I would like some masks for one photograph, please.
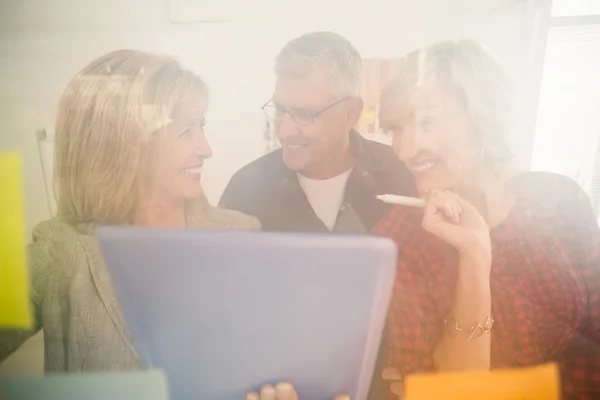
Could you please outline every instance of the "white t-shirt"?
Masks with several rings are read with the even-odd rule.
[[[308,178],[298,173],[299,183],[303,189],[312,208],[318,218],[327,226],[329,230],[333,230],[339,211],[344,199],[346,184],[352,170],[351,169],[335,177],[323,180],[317,180]]]

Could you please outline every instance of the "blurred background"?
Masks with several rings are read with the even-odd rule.
[[[58,98],[69,80],[89,61],[112,50],[126,48],[169,53],[203,77],[211,88],[211,100],[207,130],[215,155],[207,164],[203,177],[203,185],[210,200],[216,204],[231,175],[240,167],[277,146],[260,108],[270,97],[274,81],[272,70],[274,57],[285,42],[301,34],[317,30],[329,30],[343,35],[353,43],[365,60],[364,96],[366,108],[358,128],[367,138],[380,141],[388,140],[379,130],[377,116],[379,91],[393,69],[395,61],[410,50],[440,40],[474,38],[488,46],[505,62],[517,85],[518,116],[512,143],[518,166],[523,169],[554,171],[575,178],[589,194],[597,210],[600,202],[600,0],[288,0],[26,0],[3,0],[0,4],[0,151],[18,151],[24,156],[27,235],[34,225],[50,216],[54,206],[51,193],[52,135]],[[0,367],[0,373],[43,373],[42,336],[37,335]]]

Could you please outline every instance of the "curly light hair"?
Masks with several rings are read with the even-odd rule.
[[[462,40],[454,42],[440,42],[409,53],[398,63],[396,73],[387,85],[382,95],[380,105],[380,121],[382,128],[386,129],[393,117],[399,114],[404,115],[413,107],[412,100],[422,87],[436,87],[453,96],[464,108],[477,136],[486,165],[496,173],[509,172],[513,157],[510,145],[510,136],[512,132],[514,119],[513,98],[513,88],[511,80],[502,64],[479,43],[471,40]]]

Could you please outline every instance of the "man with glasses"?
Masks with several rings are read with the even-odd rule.
[[[330,32],[317,32],[303,35],[287,43],[276,58],[275,71],[277,79],[273,96],[263,107],[265,114],[273,121],[276,135],[281,144],[281,148],[245,166],[232,177],[221,199],[220,205],[258,217],[264,230],[318,232],[323,231],[366,233],[392,208],[374,198],[378,194],[413,194],[413,181],[404,165],[397,160],[390,147],[364,139],[354,129],[362,113],[363,102],[360,96],[362,73],[361,57],[353,46],[341,36]]]
[[[263,107],[263,111],[273,122],[281,148],[245,166],[232,177],[221,199],[220,206],[255,216],[260,220],[264,230],[286,231],[367,233],[393,207],[374,198],[379,194],[415,195],[416,191],[411,175],[389,146],[364,139],[354,129],[362,113],[363,103],[360,94],[362,75],[361,57],[353,46],[341,36],[330,32],[316,32],[301,36],[287,43],[276,58],[275,70],[277,79],[273,96]],[[370,395],[371,399],[384,399],[389,393],[389,385],[383,381],[380,373],[386,364],[387,333],[384,333]]]

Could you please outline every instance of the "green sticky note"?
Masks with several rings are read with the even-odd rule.
[[[161,370],[151,370],[113,373],[115,372],[46,374],[42,377],[10,376],[0,377],[0,400],[4,395],[4,400],[100,400],[132,400],[136,399],[151,400],[169,400],[169,390],[167,378]]]
[[[20,155],[0,153],[0,327],[11,327],[32,328],[32,318],[29,297],[29,283],[26,256],[26,249],[24,229],[24,224],[22,176],[22,163]]]

